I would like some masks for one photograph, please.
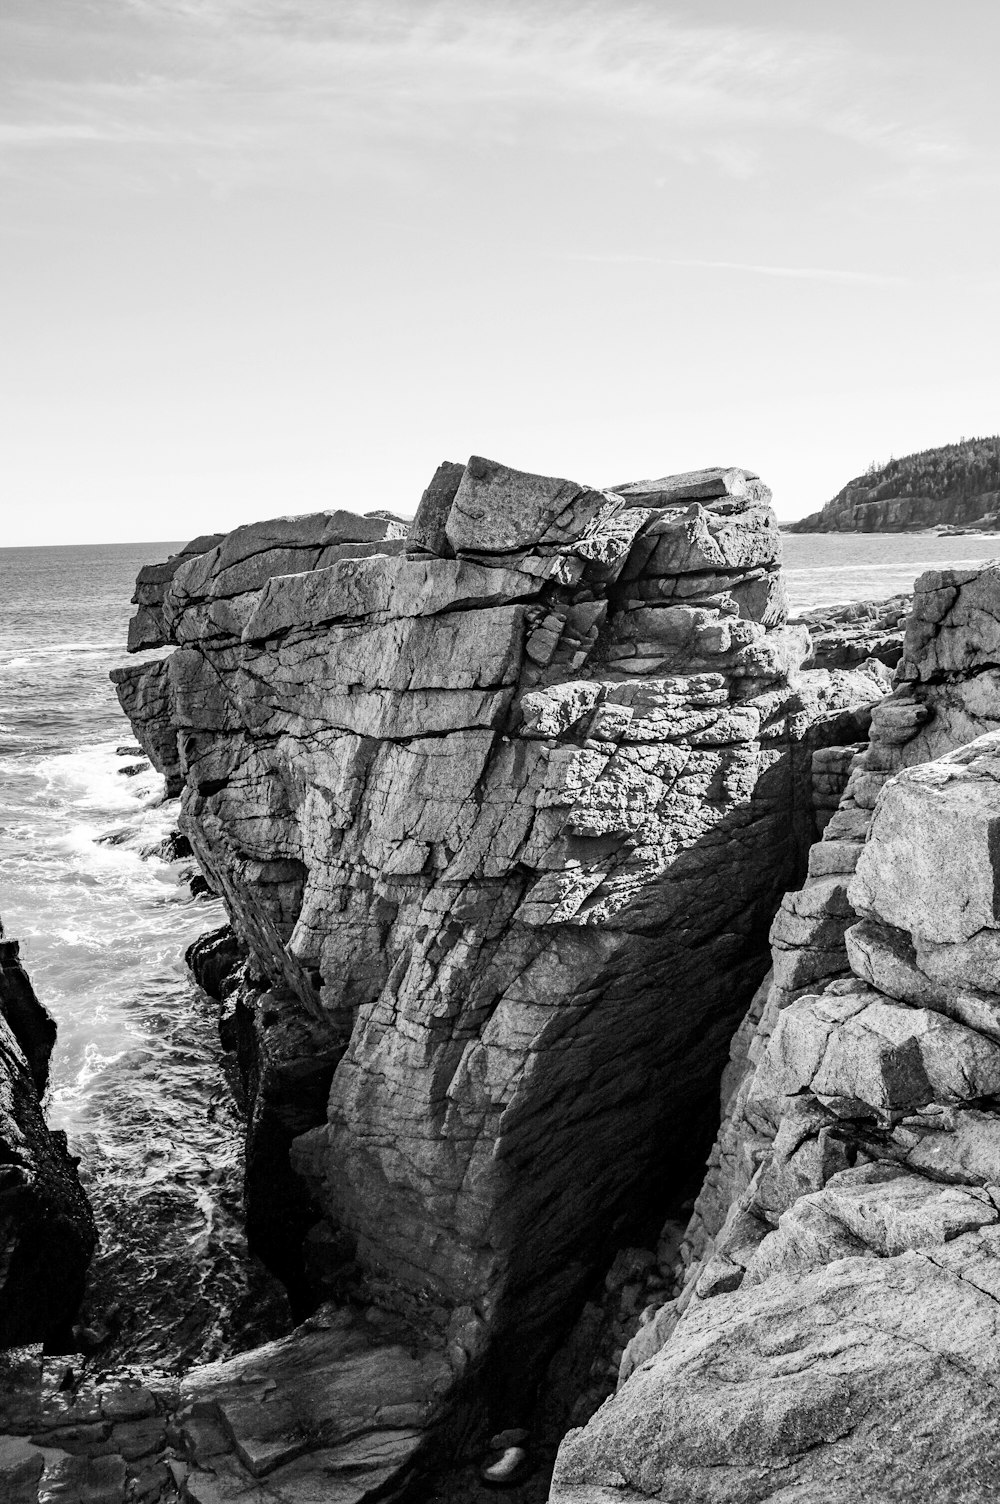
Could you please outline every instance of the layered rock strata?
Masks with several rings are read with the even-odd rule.
[[[994,490],[966,495],[904,495],[880,496],[877,488],[870,488],[855,482],[818,511],[786,526],[787,531],[795,533],[824,532],[907,532],[942,526],[991,531],[997,528],[1000,509],[1000,491]]]
[[[48,1079],[49,1056],[55,1039],[55,1023],[37,999],[20,961],[17,941],[5,939],[0,924],[0,1347],[32,1340],[59,1340],[66,1336],[81,1297],[85,1275],[96,1237],[93,1220],[63,1133],[48,1131],[40,1104]]]
[[[724,1120],[684,1250],[688,1268],[682,1294],[649,1315],[622,1361],[622,1387],[591,1424],[565,1442],[551,1498],[576,1504],[607,1499],[766,1500],[794,1489],[804,1497],[981,1500],[996,1497],[1000,1455],[987,1439],[998,1376],[993,1355],[1000,1259],[996,1228],[1000,1198],[1000,1059],[996,837],[1000,760],[1000,568],[932,573],[918,579],[896,690],[874,711],[870,748],[857,756],[842,805],[811,854],[808,885],[786,899],[772,929],[774,972],[735,1039],[724,1091]]]
[[[637,1224],[648,1228],[702,1153],[727,1042],[767,963],[766,927],[812,836],[812,753],[819,745],[856,740],[886,687],[885,669],[802,671],[808,634],[785,626],[778,529],[762,483],[747,471],[711,471],[601,491],[477,460],[438,469],[406,538],[393,517],[328,513],[242,528],[175,568],[159,608],[172,656],[115,673],[125,711],[166,691],[155,743],[138,711],[137,736],[164,772],[176,764],[184,779],[181,825],[212,885],[223,895],[261,981],[241,1002],[278,1115],[295,1097],[280,1084],[288,1060],[310,1061],[331,1073],[325,1119],[295,1138],[291,1154],[323,1217],[316,1234],[352,1274],[351,1294],[405,1317],[427,1353],[444,1353],[452,1380],[479,1373],[501,1423],[524,1406],[547,1355],[592,1282]]]

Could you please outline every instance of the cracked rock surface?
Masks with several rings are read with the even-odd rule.
[[[248,948],[262,1004],[243,1003],[271,1082],[294,1077],[276,1058],[286,1037],[298,1060],[312,1051],[332,1074],[324,1113],[308,1127],[271,1102],[291,1137],[291,1158],[352,1278],[351,1295],[406,1319],[428,1353],[443,1353],[451,1378],[482,1382],[502,1426],[529,1391],[558,1339],[635,1224],[648,1225],[703,1155],[727,1044],[768,964],[767,926],[813,835],[813,751],[859,740],[889,683],[885,667],[806,670],[807,631],[786,626],[778,531],[765,486],[747,470],[713,470],[600,490],[476,459],[438,469],[410,526],[387,514],[325,513],[244,527],[151,573],[132,646],[175,646],[170,657],[115,671],[120,698],[149,757],[183,787],[181,826]]]
[[[723,1093],[724,1119],[683,1249],[683,1291],[654,1312],[625,1352],[618,1394],[562,1444],[551,1497],[560,1504],[650,1498],[692,1501],[798,1499],[986,1502],[998,1496],[1000,1463],[993,1418],[1000,1379],[995,1340],[1000,1282],[1000,992],[996,962],[1000,932],[1000,685],[1000,568],[930,573],[919,578],[894,692],[874,711],[870,747],[856,756],[842,803],[812,850],[806,887],[787,896],[772,927],[773,970],[734,1042]]]

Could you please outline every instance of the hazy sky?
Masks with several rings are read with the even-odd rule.
[[[179,538],[265,516],[331,506],[411,512],[437,461],[475,453],[601,485],[721,462],[758,469],[788,519],[816,507],[870,461],[1000,427],[1000,92],[996,85],[1000,13],[996,0],[638,0],[0,0],[0,544]]]

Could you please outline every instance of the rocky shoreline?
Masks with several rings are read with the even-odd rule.
[[[44,1354],[44,1332],[20,1330],[2,1373],[0,1478],[32,1504],[65,1475],[65,1498],[235,1500],[479,1499],[482,1458],[530,1447],[514,1500],[541,1502],[561,1438],[553,1500],[770,1498],[792,1476],[808,1484],[862,1464],[793,1383],[751,1445],[744,1422],[729,1429],[706,1342],[754,1352],[755,1333],[793,1320],[811,1354],[814,1284],[848,1245],[816,1233],[812,1197],[845,1226],[840,1202],[926,1195],[902,1146],[916,1103],[891,1096],[912,1067],[871,1065],[888,1085],[867,1116],[864,1081],[843,1098],[791,1078],[809,1038],[869,1039],[873,990],[912,1012],[946,1008],[899,938],[905,913],[850,885],[881,786],[990,730],[994,671],[976,635],[1000,588],[990,569],[923,576],[914,598],[809,612],[788,623],[780,569],[780,536],[765,486],[747,470],[707,471],[599,491],[477,459],[438,468],[411,526],[387,513],[316,513],[202,539],[139,576],[129,647],[173,650],[113,674],[140,746],[181,799],[180,830],[232,922],[193,946],[188,963],[219,1009],[247,1114],[245,1202],[249,1245],[284,1282],[300,1323],[288,1338],[181,1374],[96,1371],[80,1358]],[[946,776],[974,802],[988,786],[989,747]],[[853,1212],[851,1257],[894,1261],[899,1240],[868,1241]],[[856,1317],[882,1287],[868,1269],[842,1296]],[[975,1473],[942,1471],[931,1426],[927,1455],[947,1499]],[[988,1093],[968,1088],[946,1111],[988,1115]],[[878,1404],[864,1441],[878,1463]],[[974,1073],[983,1002],[966,1049]],[[764,1374],[741,1357],[748,1393]]]
[[[936,531],[944,533],[995,532],[1000,524],[1000,440],[996,437],[974,438],[893,459],[852,480],[817,512],[784,526],[791,533],[832,532],[885,533]]]

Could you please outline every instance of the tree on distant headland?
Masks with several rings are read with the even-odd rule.
[[[961,438],[958,442],[881,462],[871,462],[864,473],[850,481],[820,511],[787,525],[791,532],[832,531],[901,531],[943,525],[981,526],[1000,530],[1000,435]]]
[[[880,463],[873,461],[863,475],[848,483],[844,490],[863,489],[869,493],[868,500],[879,500],[900,496],[934,496],[943,499],[976,495],[1000,489],[1000,435],[961,438],[955,443]]]

